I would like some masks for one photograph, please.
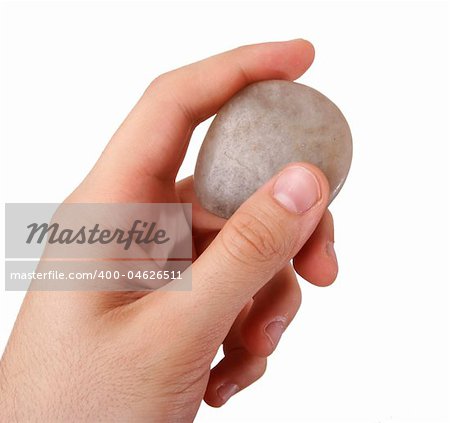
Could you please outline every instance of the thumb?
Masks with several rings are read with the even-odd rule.
[[[306,242],[318,224],[328,204],[329,196],[328,182],[324,174],[314,166],[303,162],[289,165],[263,186],[244,203],[229,220],[215,239],[193,265],[193,294],[190,298],[195,301],[196,307],[212,307],[216,311],[224,311],[233,313],[240,310],[260,288],[264,285],[294,257]]]

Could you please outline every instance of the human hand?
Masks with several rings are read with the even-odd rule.
[[[295,80],[311,65],[314,55],[313,47],[303,39],[286,42],[245,46],[165,74],[153,81],[112,139],[93,169],[77,189],[68,197],[67,202],[146,202],[153,203],[193,202],[194,262],[192,266],[193,288],[188,292],[158,291],[144,295],[138,292],[31,292],[27,293],[2,361],[0,371],[1,415],[5,421],[193,421],[202,399],[212,406],[222,406],[231,395],[253,383],[264,373],[267,359],[300,306],[301,294],[290,260],[299,274],[316,285],[328,285],[336,278],[337,264],[333,249],[333,222],[327,210],[328,186],[325,176],[310,164],[292,164],[265,184],[227,221],[212,215],[200,207],[194,193],[192,177],[175,184],[176,176],[195,125],[213,115],[236,91],[253,82],[269,79]],[[226,357],[210,371],[211,362],[222,344]]]

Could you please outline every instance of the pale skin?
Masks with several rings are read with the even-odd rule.
[[[288,169],[307,171],[316,187],[304,186],[318,194],[305,210],[289,208],[276,194],[283,171],[265,184],[227,222],[203,210],[194,196],[192,177],[175,183],[193,129],[197,124],[211,116],[235,93],[252,82],[273,79],[295,80],[307,70],[314,58],[314,49],[308,41],[294,40],[286,42],[267,43],[242,47],[167,73],[154,80],[114,135],[93,169],[66,202],[193,202],[193,228],[195,249],[192,292],[155,292],[147,294],[128,292],[29,292],[26,296],[0,365],[0,421],[125,421],[142,422],[193,421],[202,400],[215,407],[221,407],[230,397],[252,384],[264,374],[268,357],[275,349],[281,336],[300,308],[301,293],[295,272],[314,285],[327,286],[335,280],[337,273],[332,216],[327,210],[328,186],[325,176],[310,164],[290,164]],[[211,370],[211,362],[222,345],[226,357]]]

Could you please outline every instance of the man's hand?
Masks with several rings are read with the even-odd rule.
[[[294,270],[312,283],[323,286],[332,283],[338,271],[333,248],[333,221],[327,209],[328,185],[325,176],[310,164],[292,163],[264,185],[227,221],[212,215],[200,207],[193,191],[192,177],[176,183],[176,177],[195,126],[212,115],[239,90],[252,82],[271,79],[294,80],[304,73],[313,61],[314,49],[307,41],[295,40],[241,47],[165,74],[153,81],[112,139],[90,174],[66,201],[71,202],[192,202],[195,261],[192,266],[193,287],[191,292],[158,291],[149,294],[122,292],[28,292],[1,363],[0,390],[2,421],[193,421],[202,399],[212,406],[221,406],[233,395],[261,377],[266,367],[266,361],[300,306],[301,294],[290,260],[294,259]],[[222,344],[226,356],[212,371],[211,362]]]

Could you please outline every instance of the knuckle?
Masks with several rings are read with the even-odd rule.
[[[273,228],[266,224],[263,218],[250,215],[246,213],[241,213],[237,219],[233,219],[228,222],[228,226],[223,233],[223,239],[224,245],[228,253],[235,259],[247,263],[258,263],[279,258],[284,257],[286,250],[286,245],[283,237],[274,224]]]
[[[257,375],[256,380],[263,376],[265,374],[267,367],[267,359],[265,358],[263,358],[259,360],[259,364],[258,371]]]
[[[151,82],[148,87],[146,91],[147,93],[151,93],[158,90],[164,89],[164,87],[166,87],[170,84],[171,76],[171,72],[173,71],[169,71],[159,75],[154,79]]]

